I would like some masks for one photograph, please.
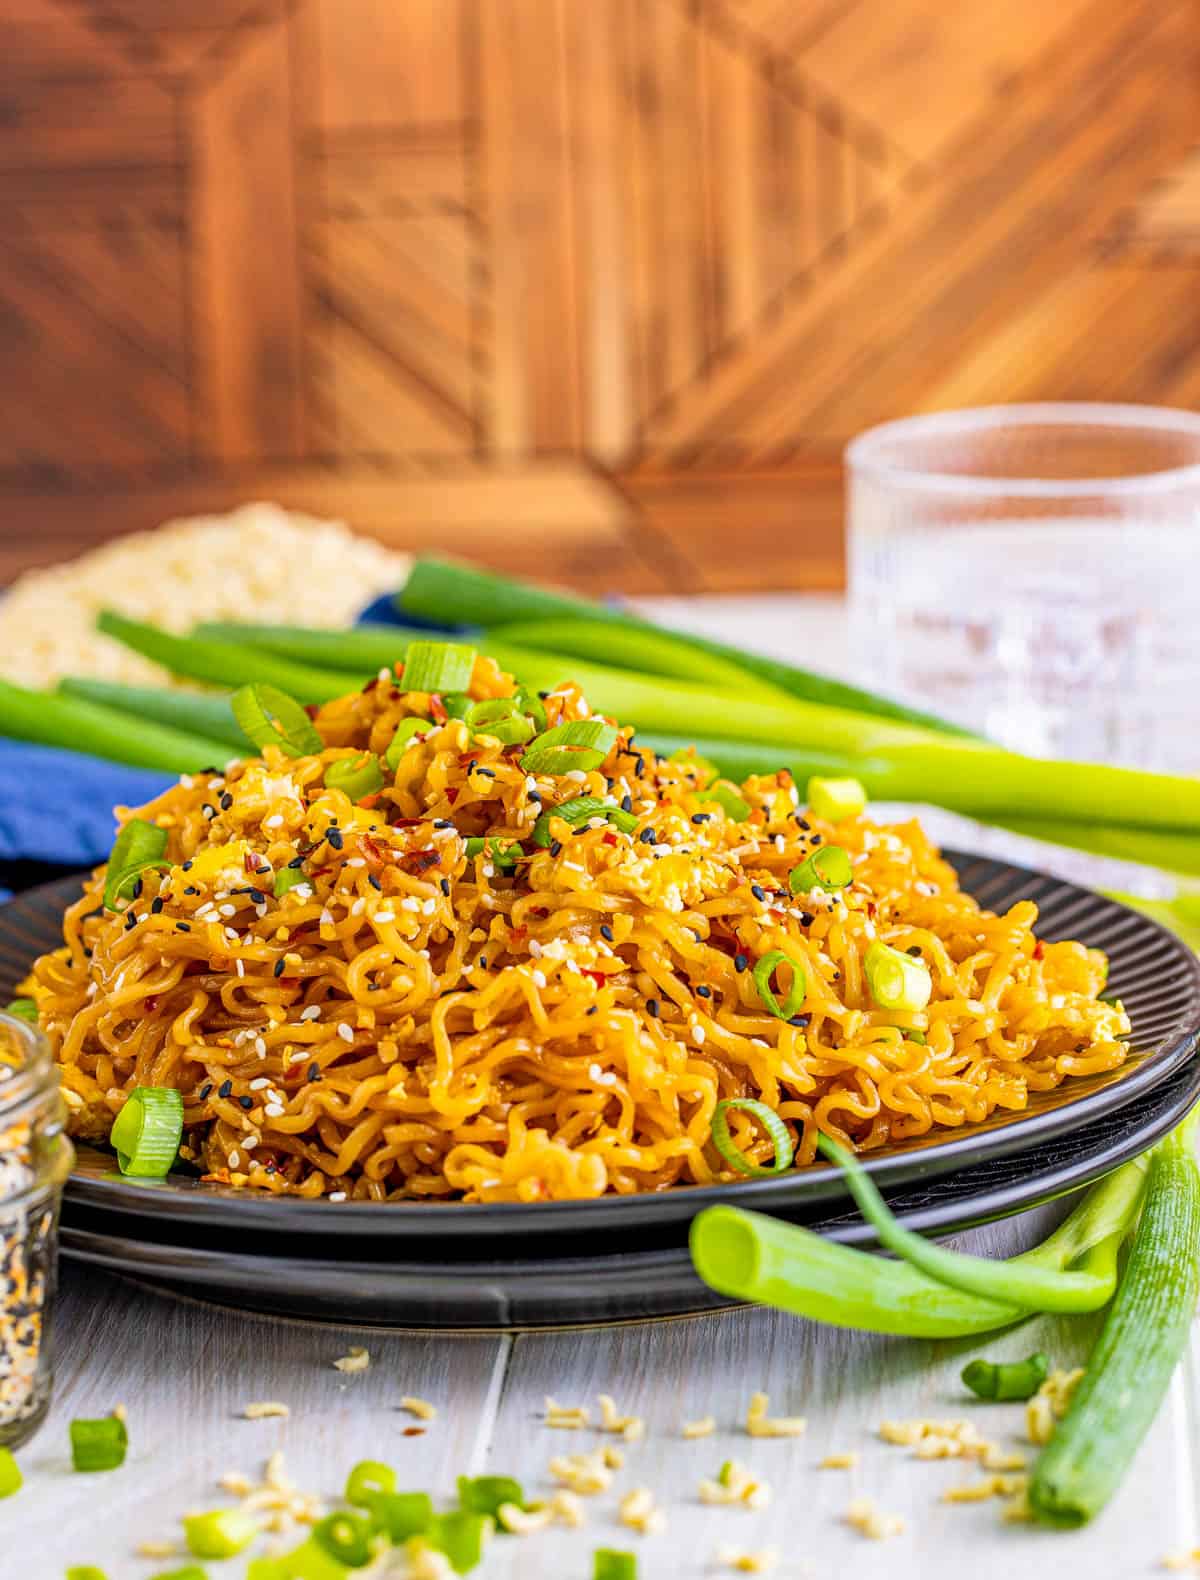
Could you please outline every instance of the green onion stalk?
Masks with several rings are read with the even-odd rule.
[[[31,691],[0,680],[0,736],[92,755],[136,767],[174,773],[196,772],[227,757],[229,752],[219,742],[81,698]]]

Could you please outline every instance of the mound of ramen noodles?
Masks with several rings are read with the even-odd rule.
[[[813,1161],[818,1130],[862,1151],[1026,1107],[1032,1094],[1123,1063],[1130,1024],[1120,1004],[1102,1001],[1107,961],[1078,942],[1040,942],[1030,901],[997,916],[981,909],[915,823],[884,828],[857,814],[832,821],[808,811],[787,772],[728,785],[692,753],[668,761],[639,748],[632,731],[595,717],[575,685],[532,697],[480,655],[461,695],[412,690],[390,673],[315,711],[305,748],[287,742],[177,785],[121,822],[157,833],[162,858],[116,884],[101,867],[65,915],[62,947],[36,961],[28,985],[60,1065],[73,1134],[103,1142],[134,1087],[176,1086],[185,1103],[181,1157],[221,1182],[309,1196],[528,1201],[632,1193],[731,1178],[780,1158],[760,1113],[719,1103],[756,1099],[783,1122],[800,1165]]]

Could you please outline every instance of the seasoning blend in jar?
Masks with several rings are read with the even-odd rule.
[[[0,1013],[0,1446],[17,1447],[33,1435],[48,1409],[53,1378],[49,1328],[56,1278],[57,1229],[62,1188],[73,1162],[73,1149],[64,1132],[65,1110],[48,1045],[37,1027],[10,1014]]]

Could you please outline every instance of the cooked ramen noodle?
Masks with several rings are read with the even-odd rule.
[[[639,747],[632,731],[591,722],[600,747],[535,754],[448,713],[442,696],[408,690],[389,673],[314,713],[323,750],[296,757],[280,747],[181,782],[133,815],[167,832],[164,858],[106,911],[104,867],[65,916],[63,946],[36,961],[28,985],[57,1054],[74,1134],[102,1142],[135,1086],[177,1086],[184,1099],[183,1157],[216,1181],[312,1196],[526,1201],[632,1193],[740,1177],[726,1160],[730,1143],[752,1165],[771,1166],[776,1144],[752,1110],[721,1109],[725,1148],[712,1138],[718,1103],[755,1098],[783,1119],[800,1165],[812,1162],[819,1130],[862,1150],[1024,1109],[1033,1094],[1122,1064],[1130,1025],[1121,1004],[1102,1000],[1107,962],[1081,943],[1038,940],[1035,904],[1021,900],[1000,916],[979,908],[916,823],[882,827],[859,815],[832,823],[807,811],[788,772],[727,786],[694,754],[667,760]],[[528,703],[538,730],[593,718],[579,689],[569,684]],[[912,967],[925,989],[907,1002],[872,987],[871,946]],[[512,696],[515,686],[488,658],[476,658],[468,695],[477,700]],[[385,756],[365,797],[331,766]],[[820,871],[849,870],[843,887],[795,880],[808,858],[833,846]]]

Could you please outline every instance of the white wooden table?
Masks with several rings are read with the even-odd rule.
[[[882,1419],[965,1415],[1014,1448],[1021,1434],[1021,1406],[967,1403],[957,1378],[968,1354],[1016,1357],[1040,1346],[1064,1366],[1086,1353],[1089,1325],[1044,1320],[984,1344],[909,1342],[842,1333],[762,1310],[613,1328],[513,1335],[442,1335],[332,1327],[251,1316],[165,1297],[66,1263],[58,1324],[58,1384],[52,1415],[21,1456],[27,1486],[0,1506],[0,1580],[61,1580],[69,1564],[98,1563],[112,1580],[145,1580],[188,1560],[133,1556],[139,1541],[179,1539],[181,1513],[228,1502],[214,1484],[230,1468],[258,1477],[268,1454],[283,1449],[289,1471],[303,1489],[336,1499],[350,1465],[369,1456],[395,1465],[402,1485],[450,1499],[459,1473],[512,1473],[531,1495],[551,1492],[550,1457],[618,1441],[595,1432],[552,1432],[541,1423],[544,1395],[593,1408],[601,1391],[647,1421],[645,1440],[624,1447],[626,1462],[607,1494],[587,1500],[587,1526],[494,1541],[479,1575],[486,1580],[591,1580],[591,1553],[601,1545],[637,1551],[643,1580],[721,1575],[715,1556],[722,1545],[780,1550],[776,1576],[797,1580],[853,1575],[856,1580],[1009,1580],[1015,1575],[1071,1580],[1116,1580],[1152,1573],[1166,1552],[1198,1543],[1198,1350],[1194,1346],[1119,1498],[1091,1529],[1065,1535],[1002,1523],[999,1501],[952,1506],[940,1493],[979,1474],[965,1461],[924,1462],[878,1438]],[[128,1410],[131,1448],[123,1469],[100,1477],[75,1475],[69,1466],[68,1420],[106,1413],[119,1403]],[[761,1512],[709,1508],[698,1501],[697,1484],[731,1457],[745,1462],[773,1488],[773,1502]],[[961,1237],[960,1247],[1006,1256],[1043,1234],[1059,1209],[1049,1209]],[[772,1414],[805,1414],[809,1432],[796,1440],[751,1440],[740,1426],[752,1390],[769,1391]],[[643,1538],[616,1522],[618,1497],[636,1485],[651,1488],[669,1520],[664,1533]],[[860,1494],[908,1522],[903,1535],[872,1543],[845,1524],[845,1509]],[[786,652],[796,613],[774,600],[771,620],[756,613],[755,634]],[[440,1414],[419,1437],[398,1402],[407,1393],[431,1399]],[[369,1370],[347,1377],[331,1365],[355,1343],[369,1348]],[[247,1401],[285,1401],[288,1419],[244,1420]],[[680,1425],[711,1413],[720,1425],[716,1436],[684,1442]],[[725,635],[736,624],[740,609],[710,605],[704,625]],[[819,1469],[826,1453],[858,1453],[854,1470]],[[208,1566],[211,1577],[244,1575],[241,1560]]]

